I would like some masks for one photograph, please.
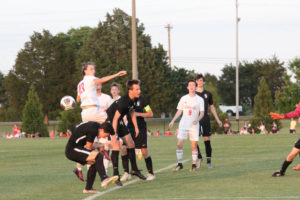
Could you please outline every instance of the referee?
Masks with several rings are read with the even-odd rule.
[[[205,79],[203,75],[202,74],[198,74],[195,78],[197,85],[196,94],[203,98],[204,100],[204,107],[205,105],[204,112],[204,117],[200,120],[199,124],[200,122],[199,136],[202,135],[204,140],[205,148],[206,151],[207,165],[208,168],[212,168],[211,161],[212,153],[212,149],[210,141],[211,132],[210,119],[208,113],[208,108],[209,106],[210,110],[214,116],[219,126],[222,127],[222,122],[220,121],[215,108],[213,104],[213,98],[212,94],[208,91],[204,89]],[[202,160],[202,156],[200,150],[199,145],[197,145],[198,153],[198,158],[197,167],[200,168]]]

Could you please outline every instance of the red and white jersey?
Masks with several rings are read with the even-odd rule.
[[[81,107],[84,106],[93,105],[100,106],[100,105],[97,94],[97,86],[94,81],[96,79],[98,79],[94,76],[84,76],[83,80],[79,82],[78,86],[77,87],[77,92],[78,96],[80,96],[81,103]]]
[[[183,111],[182,117],[179,124],[179,129],[184,130],[190,130],[193,126],[193,121],[197,120],[200,114],[200,111],[204,111],[204,102],[203,98],[197,95],[196,95],[193,97],[189,96],[189,93],[181,98],[178,104],[177,109]],[[199,126],[199,123],[197,123],[197,126]]]
[[[98,95],[98,99],[100,103],[100,110],[103,112],[105,112],[112,103],[113,102],[111,96],[108,95],[104,93],[100,93],[102,94],[99,96]]]

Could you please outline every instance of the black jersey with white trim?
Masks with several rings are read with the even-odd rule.
[[[134,108],[135,110],[135,112],[143,113],[147,112],[145,110],[145,108],[150,105],[149,104],[147,100],[142,96],[140,96],[140,97],[136,99]],[[147,131],[147,126],[144,117],[137,117],[137,122],[139,130],[143,131]],[[134,126],[132,122],[132,120],[130,114],[127,114],[128,123],[128,127],[130,130],[134,130]]]
[[[85,146],[87,141],[93,143],[96,136],[97,138],[98,134],[98,130],[100,126],[100,124],[96,122],[84,122],[80,124],[75,128],[75,129],[69,140],[69,144],[70,143],[83,147]]]
[[[119,120],[123,119],[124,116],[131,112],[131,110],[133,110],[135,106],[135,98],[134,100],[130,99],[130,98],[127,93],[127,95],[123,96],[114,102],[112,104],[107,110],[108,120],[112,121],[110,122],[112,123],[115,113],[118,110],[121,116],[120,116]]]
[[[208,107],[209,105],[213,105],[213,98],[212,94],[208,91],[207,90],[203,90],[203,92],[200,92],[202,93],[196,91],[196,94],[203,98],[204,100],[204,107],[205,109],[204,114],[204,118],[207,117],[209,117],[208,112]]]

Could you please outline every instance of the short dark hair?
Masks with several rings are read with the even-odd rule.
[[[95,67],[95,63],[90,61],[88,62],[86,62],[82,64],[82,75],[85,76],[85,72],[84,72],[87,68],[90,64],[91,65]]]
[[[197,84],[195,80],[191,79],[187,81],[187,87],[191,81],[192,82],[195,83],[196,87],[197,85]]]
[[[131,80],[127,82],[127,90],[132,90],[132,86],[135,85],[139,85],[140,83],[140,81],[138,80]]]
[[[110,88],[115,87],[117,87],[120,91],[120,87],[118,83],[114,82],[113,82],[110,87]]]
[[[202,74],[198,74],[195,76],[195,80],[201,79],[202,78],[205,83],[205,78]]]

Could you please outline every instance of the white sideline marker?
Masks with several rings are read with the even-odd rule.
[[[130,181],[126,183],[122,186],[121,187],[119,186],[114,187],[109,189],[102,192],[97,193],[88,197],[82,200],[92,200],[103,195],[108,193],[122,188],[126,186],[134,183],[141,180],[142,179],[137,178],[135,179]],[[176,166],[178,164],[176,163],[174,164],[172,164],[168,166],[155,171],[153,172],[156,174],[168,169],[169,169]],[[182,164],[183,163],[187,162],[192,159],[185,159],[187,160],[183,160]]]

